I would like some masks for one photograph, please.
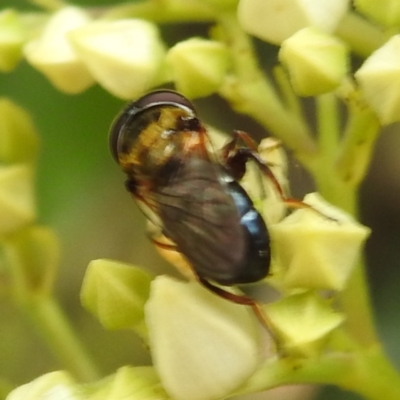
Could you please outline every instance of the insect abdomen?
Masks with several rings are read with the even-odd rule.
[[[235,271],[235,275],[232,274],[230,282],[218,282],[225,285],[229,284],[232,285],[246,283],[253,283],[262,279],[267,275],[269,270],[271,253],[270,252],[270,240],[268,231],[265,222],[259,213],[254,207],[253,203],[245,191],[237,181],[228,182],[229,191],[233,198],[240,215],[240,223],[244,231],[245,249],[245,253],[242,262],[231,272]]]

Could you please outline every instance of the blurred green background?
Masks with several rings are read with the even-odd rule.
[[[79,292],[86,265],[94,258],[111,258],[144,266],[157,272],[173,270],[158,255],[144,235],[145,220],[124,188],[124,177],[110,156],[108,148],[108,129],[114,117],[124,105],[123,101],[116,99],[97,86],[80,95],[69,96],[56,91],[42,75],[23,62],[13,73],[0,75],[0,95],[9,97],[32,114],[42,142],[37,182],[37,191],[40,223],[51,226],[57,233],[62,243],[62,257],[55,291],[64,309],[85,345],[106,375],[125,364],[145,364],[150,362],[148,355],[138,339],[129,332],[105,332],[96,320],[82,309],[79,302]],[[374,229],[367,246],[368,273],[379,333],[390,357],[400,368],[400,263],[398,259],[400,250],[400,139],[398,125],[387,129],[378,141],[372,165],[361,194],[362,222]],[[21,384],[49,371],[63,368],[52,355],[31,326],[8,299],[1,298],[0,306],[0,375]],[[200,113],[205,120],[229,131],[235,128],[249,131],[259,138],[267,134],[246,118],[241,116],[233,117],[227,105],[218,98],[196,101]],[[206,28],[182,25],[174,28],[168,27],[163,30],[167,42],[173,43],[179,35],[206,32]],[[313,188],[305,172],[296,167],[293,180],[296,187],[295,193],[300,196]],[[331,388],[325,388],[317,395],[317,399],[355,399],[359,397]],[[0,7],[26,7],[26,2],[2,0]],[[86,1],[80,4],[107,4],[111,1]],[[265,51],[265,58],[273,61],[274,55]],[[270,398],[265,394],[255,397],[260,400]]]

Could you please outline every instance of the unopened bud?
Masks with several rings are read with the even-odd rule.
[[[97,82],[115,96],[125,99],[134,99],[158,82],[160,70],[163,64],[165,51],[156,25],[143,20],[131,19],[130,20],[96,21],[70,33],[70,39],[75,49]]]
[[[395,35],[381,47],[373,53],[365,61],[358,71],[356,71],[355,76],[360,85],[361,89],[366,101],[376,113],[381,123],[386,124],[392,123],[400,120],[400,35]]]
[[[241,0],[238,7],[238,15],[239,21],[245,31],[261,39],[274,44],[279,44],[299,30],[308,26],[314,26],[319,28],[326,32],[333,32],[348,8],[349,0],[320,0],[316,1],[300,0]]]
[[[25,38],[25,31],[18,14],[13,9],[7,9],[0,12],[0,71],[5,72],[9,72],[13,70],[22,57],[22,48]]]
[[[96,316],[104,327],[108,329],[135,329],[140,336],[145,336],[144,321],[144,305],[148,298],[149,294],[151,278],[146,272],[134,266],[113,261],[100,259],[91,261],[86,272],[82,287],[81,296],[81,300],[84,307]]]
[[[234,304],[211,293],[195,282],[185,283],[164,276],[160,276],[153,280],[150,299],[146,306],[146,316],[154,365],[167,392],[176,400],[210,400],[224,398],[247,379],[255,371],[258,361],[258,334],[256,320],[246,307]]]
[[[82,92],[93,84],[94,80],[83,63],[78,57],[68,40],[67,33],[87,24],[90,20],[86,12],[76,7],[66,7],[54,14],[49,21],[38,39],[28,42],[24,49],[25,55],[29,63],[43,73],[52,83],[55,87],[64,92],[72,94]]]
[[[273,246],[272,280],[278,285],[286,288],[323,289],[343,290],[354,268],[362,246],[371,231],[358,223],[349,215],[325,202],[317,194],[309,194],[304,198],[304,202],[311,205],[315,210],[306,208],[298,209],[279,223],[270,226],[271,239]]]
[[[286,297],[265,307],[274,331],[284,347],[285,352],[298,356],[312,357],[317,356],[328,340],[332,331],[338,327],[344,320],[344,316],[331,308],[329,301],[323,299],[314,292],[307,292]]]
[[[322,94],[333,90],[340,85],[346,75],[348,67],[348,58],[347,49],[343,42],[335,37],[316,28],[304,28],[283,42],[279,55],[280,60],[288,70],[291,82],[296,93],[302,96],[312,96]]]

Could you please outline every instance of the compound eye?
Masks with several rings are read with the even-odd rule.
[[[194,106],[187,98],[180,94],[174,91],[170,90],[158,90],[149,93],[145,95],[139,99],[135,103],[138,108],[146,108],[150,106],[167,104],[178,107],[183,106],[190,109],[195,112]]]
[[[111,154],[116,162],[119,163],[119,156],[121,152],[126,152],[131,146],[133,142],[145,127],[153,121],[156,121],[159,115],[159,109],[164,106],[189,109],[191,113],[195,114],[195,110],[193,105],[189,100],[179,93],[169,90],[159,90],[148,93],[137,100],[129,104],[114,121],[110,129],[109,142]]]
[[[132,115],[131,110],[132,110],[132,102],[128,107],[117,116],[112,124],[110,131],[109,138],[109,143],[110,149],[112,156],[117,163],[119,162],[119,157],[121,137],[123,136],[126,129],[129,121]]]

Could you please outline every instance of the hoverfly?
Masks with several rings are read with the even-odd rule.
[[[247,160],[255,161],[263,173],[271,179],[282,199],[288,203],[304,203],[285,198],[279,184],[267,165],[260,157],[252,139],[245,132],[235,131],[233,139],[221,149],[218,159],[211,150],[210,139],[191,102],[179,93],[167,90],[152,91],[129,104],[115,120],[110,130],[110,146],[113,157],[127,176],[126,187],[153,222],[160,227],[163,235],[173,243],[168,245],[153,240],[156,245],[181,253],[188,262],[199,282],[218,295],[236,303],[251,306],[263,324],[268,325],[256,301],[247,296],[234,294],[220,287],[257,282],[268,275],[271,258],[270,239],[267,226],[248,195],[239,182],[245,173]]]

